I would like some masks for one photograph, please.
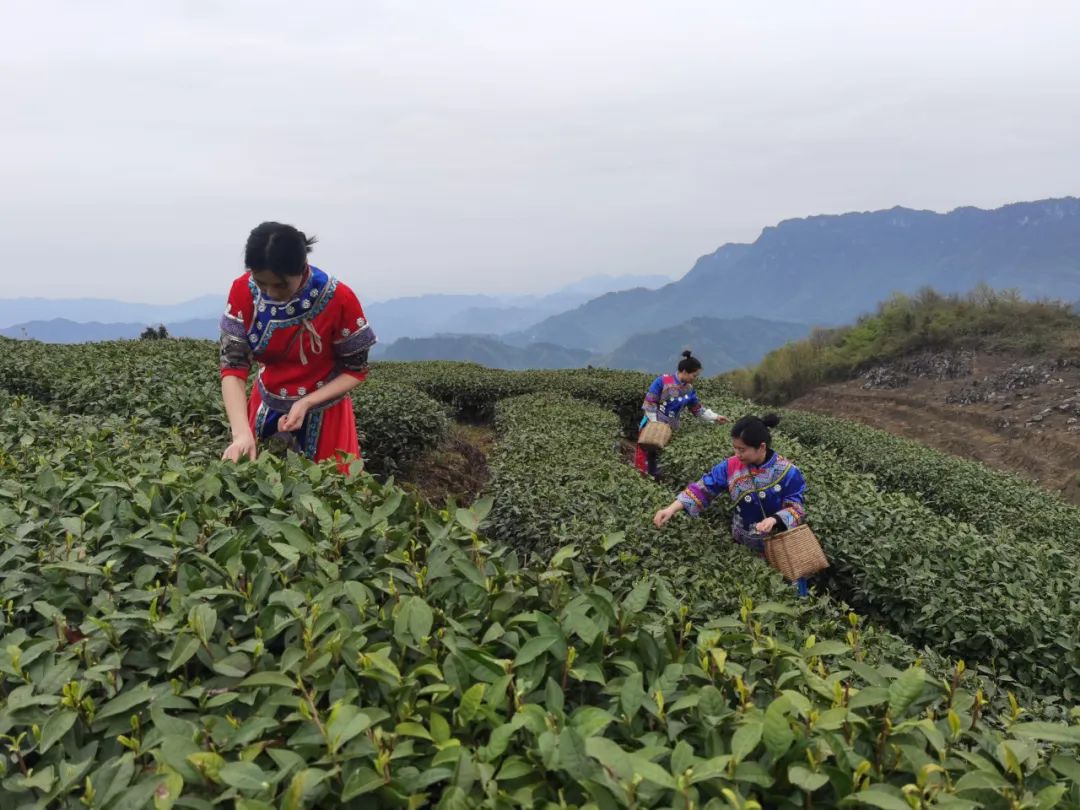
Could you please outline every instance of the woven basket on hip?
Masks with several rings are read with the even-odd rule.
[[[650,421],[641,432],[638,439],[638,444],[645,449],[650,450],[662,450],[669,442],[672,435],[672,430],[668,424],[657,421]]]
[[[767,562],[787,579],[792,581],[807,577],[826,569],[829,565],[819,542],[809,526],[804,524],[765,539],[765,554]]]

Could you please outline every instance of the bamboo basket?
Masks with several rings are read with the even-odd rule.
[[[670,441],[672,434],[672,430],[668,424],[657,421],[650,421],[643,429],[638,438],[638,445],[647,450],[662,450]]]
[[[765,556],[768,563],[788,580],[792,581],[811,576],[829,567],[828,562],[819,542],[809,526],[804,524],[765,539]]]

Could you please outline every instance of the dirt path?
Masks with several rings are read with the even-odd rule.
[[[1015,358],[981,358],[975,365],[974,374],[955,380],[915,379],[903,387],[890,389],[866,389],[862,379],[819,389],[791,403],[790,407],[848,418],[917,441],[958,456],[975,459],[997,469],[1010,471],[1036,480],[1048,489],[1061,492],[1072,501],[1080,504],[1080,400],[1080,369],[1055,370],[1048,380],[996,392],[991,399],[960,404],[948,401],[971,389],[973,382],[991,391],[995,383],[1014,379],[1008,375],[1020,361]]]
[[[478,426],[454,423],[446,440],[438,447],[417,460],[411,468],[404,481],[415,488],[430,504],[441,507],[451,496],[460,507],[471,503],[481,494],[489,479],[488,456],[495,444],[494,430],[489,426]]]

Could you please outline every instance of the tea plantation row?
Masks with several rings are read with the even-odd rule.
[[[848,468],[872,474],[882,488],[910,493],[937,511],[970,523],[983,532],[991,534],[1006,530],[1028,538],[1033,545],[1051,541],[1080,552],[1080,509],[1024,478],[992,470],[979,463],[936,451],[912,441],[859,424],[823,415],[788,410],[783,413],[782,431],[806,445],[829,447]]]
[[[28,396],[69,413],[121,416],[183,431],[193,445],[217,444],[223,450],[229,436],[221,404],[218,378],[214,371],[217,350],[210,342],[185,340],[123,342],[69,346],[59,346],[0,339],[0,390]],[[363,454],[373,472],[396,474],[444,439],[450,422],[443,407],[421,391],[393,379],[374,379],[353,392]]]
[[[984,664],[1005,683],[1024,684],[1051,698],[1059,695],[1069,704],[1080,691],[1080,567],[1074,553],[1053,543],[1033,544],[1006,533],[995,537],[979,533],[972,525],[940,515],[909,494],[880,492],[870,477],[848,471],[843,461],[826,449],[811,449],[791,440],[781,440],[776,447],[798,462],[808,481],[809,520],[832,561],[830,588],[868,615],[875,616],[916,645],[926,645],[946,655]],[[728,440],[713,430],[686,430],[667,452],[667,463],[678,480],[695,480],[728,452]],[[717,531],[726,531],[726,518],[713,519]]]
[[[1079,728],[1027,721],[1013,711],[996,717],[969,673],[941,676],[941,661],[927,658],[933,677],[905,667],[912,649],[858,621],[824,597],[801,602],[763,566],[701,523],[681,522],[658,537],[646,519],[669,495],[617,461],[618,439],[636,421],[645,376],[588,372],[515,375],[453,364],[376,366],[367,389],[387,391],[386,441],[414,448],[410,428],[394,432],[393,421],[419,389],[427,392],[441,431],[444,406],[461,418],[486,418],[498,406],[500,436],[489,543],[475,532],[483,512],[437,511],[363,475],[350,480],[298,460],[220,466],[217,443],[202,441],[220,425],[213,357],[200,342],[116,347],[15,347],[0,363],[25,362],[24,393],[89,416],[62,416],[35,403],[0,398],[0,593],[5,608],[0,653],[0,731],[10,752],[0,792],[16,807],[386,807],[796,807],[850,804],[879,807],[1080,807]],[[128,410],[79,378],[105,369],[127,381]],[[566,391],[621,415],[547,395],[498,405],[506,396],[537,391]],[[169,390],[135,383],[156,376],[163,364],[192,384]]]
[[[676,596],[682,585],[655,574],[635,582],[619,560],[582,562],[591,532],[581,526],[582,547],[556,550],[549,564],[527,561],[477,535],[484,511],[439,512],[365,475],[348,478],[296,459],[221,466],[210,449],[188,448],[185,432],[130,420],[58,415],[32,401],[0,398],[0,737],[6,750],[0,777],[0,807],[33,808],[387,807],[794,808],[843,804],[877,807],[1080,807],[1080,728],[1003,717],[1007,731],[995,730],[980,697],[964,690],[965,675],[930,680],[920,668],[871,667],[840,640],[815,639],[791,625],[784,607],[763,605],[729,616],[693,617]],[[759,567],[751,577],[783,597],[782,587]],[[756,562],[731,553],[728,565]]]
[[[745,549],[719,538],[715,529],[703,522],[681,521],[661,533],[652,525],[653,512],[670,501],[671,494],[618,459],[617,451],[620,435],[616,418],[602,408],[575,401],[561,394],[533,394],[500,402],[496,420],[498,445],[490,461],[492,480],[489,491],[495,502],[488,528],[493,537],[527,554],[548,558],[564,545],[574,543],[585,566],[636,579],[644,573],[661,575],[676,585],[678,598],[695,618],[738,613],[747,602],[786,616],[785,623],[802,623],[823,635],[848,638],[860,660],[867,652],[873,660],[911,661],[917,654],[899,639],[858,626],[857,618],[827,598],[798,599],[794,588]]]

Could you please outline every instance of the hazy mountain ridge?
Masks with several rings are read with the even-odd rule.
[[[789,341],[805,337],[809,331],[809,326],[751,318],[724,319],[696,318],[664,330],[636,335],[611,353],[599,354],[549,343],[532,343],[525,346],[513,346],[495,336],[447,335],[417,339],[404,338],[385,348],[379,355],[380,360],[458,360],[476,362],[491,367],[517,370],[531,368],[570,368],[591,365],[599,367],[647,371],[657,373],[674,370],[684,349],[690,349],[704,363],[706,374],[716,374],[756,362],[769,352]]]
[[[403,337],[423,337],[443,333],[494,333],[520,328],[592,299],[598,292],[642,285],[659,285],[671,280],[662,276],[595,275],[571,284],[545,295],[502,296],[474,294],[434,294],[365,302],[365,311],[384,345]],[[0,299],[0,335],[54,342],[78,342],[131,338],[148,325],[165,324],[171,334],[175,326],[180,336],[215,338],[225,296],[209,295],[171,305],[142,304],[106,299],[58,299],[32,298]]]
[[[560,337],[563,345],[603,352],[612,350],[632,335],[650,327],[660,329],[699,316],[749,316],[819,325],[844,324],[896,292],[913,292],[926,285],[947,293],[969,290],[982,281],[998,288],[1017,288],[1027,298],[1080,299],[1080,199],[1070,198],[1018,203],[989,211],[965,206],[945,214],[897,207],[888,210],[790,219],[765,229],[752,244],[727,244],[699,259],[683,278],[654,291],[636,290],[610,293],[510,336],[510,342],[547,341]]]

